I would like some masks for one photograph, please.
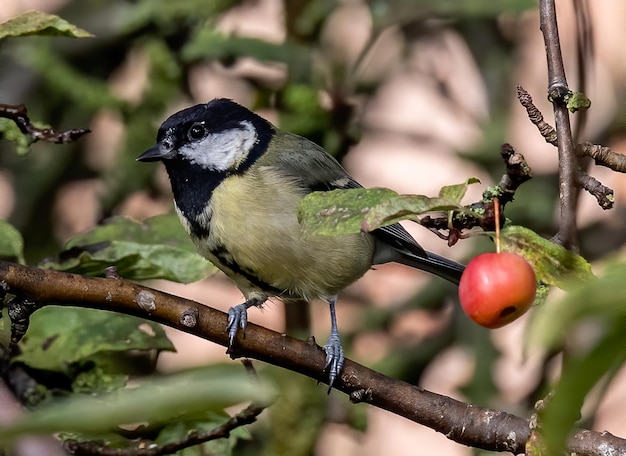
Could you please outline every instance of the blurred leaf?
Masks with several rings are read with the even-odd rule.
[[[48,306],[36,311],[32,316],[27,334],[20,343],[21,352],[13,361],[22,362],[35,369],[65,372],[70,365],[92,358],[97,354],[133,350],[160,350],[174,351],[174,348],[160,325],[135,317],[93,309]]]
[[[160,116],[175,103],[178,103],[179,92],[182,82],[182,70],[179,57],[172,52],[164,41],[160,39],[148,39],[137,46],[136,52],[149,60],[150,76],[150,83],[144,91],[141,104],[123,112],[123,122],[126,126],[124,152],[120,154],[114,165],[105,171],[104,178],[105,189],[102,193],[102,204],[105,212],[110,212],[127,197],[129,193],[147,188],[156,168],[155,164],[150,166],[134,161],[136,157],[154,143],[158,126],[155,122],[156,116]]]
[[[129,376],[133,374],[128,367],[128,362],[137,361],[130,356],[126,357],[118,357],[110,352],[104,352],[88,358],[76,364],[76,372],[69,372],[72,382],[71,389],[73,393],[82,394],[108,394],[126,386]]]
[[[230,416],[224,412],[208,411],[192,421],[175,421],[165,426],[161,431],[156,439],[156,443],[163,445],[184,440],[190,433],[195,431],[204,433],[212,430],[229,420]],[[239,439],[249,440],[251,437],[246,427],[237,427],[230,432],[228,438],[221,438],[209,441],[197,446],[187,448],[182,451],[177,453],[183,456],[203,456],[207,455],[216,456],[232,456],[234,447]]]
[[[126,21],[123,28],[129,32],[135,30],[143,28],[149,25],[156,24],[160,28],[168,29],[174,27],[180,22],[189,23],[195,22],[200,23],[217,16],[239,2],[236,0],[213,0],[209,2],[205,0],[179,0],[175,1],[167,0],[142,0],[129,10],[125,18]]]
[[[24,155],[31,151],[30,147],[32,144],[32,139],[22,133],[16,124],[12,120],[4,118],[0,118],[0,138],[13,142],[16,147],[16,153],[19,155]]]
[[[55,401],[0,427],[0,441],[7,442],[26,434],[47,434],[61,431],[78,432],[101,432],[114,429],[117,425],[141,422],[155,424],[180,421],[210,411],[220,411],[227,407],[253,400],[268,402],[274,394],[271,388],[266,384],[251,381],[243,369],[238,365],[215,365],[165,377],[160,377],[136,387],[119,390],[112,394],[98,397],[88,396],[79,396]]]
[[[536,0],[502,0],[495,2],[491,0],[410,0],[368,0],[374,21],[380,27],[386,24],[395,23],[408,23],[416,20],[434,15],[447,16],[457,18],[479,17],[490,18],[495,18],[503,13],[518,14],[537,7]]]
[[[386,199],[398,195],[394,191],[383,188],[373,188],[369,189],[360,188],[344,190],[335,190],[327,192],[314,192],[306,196],[300,204],[298,214],[298,219],[310,233],[330,236],[360,232],[363,217],[371,207]]]
[[[622,312],[621,318],[614,319],[602,334],[600,339],[586,354],[575,356],[568,356],[564,365],[560,379],[554,390],[553,396],[548,399],[545,408],[540,414],[540,423],[542,435],[546,446],[546,454],[550,455],[563,454],[567,437],[580,417],[581,410],[586,396],[602,377],[610,371],[616,371],[626,360],[626,312]],[[595,307],[596,298],[592,301],[585,301],[586,306]],[[624,292],[618,304],[624,309]]]
[[[13,54],[17,60],[36,71],[53,91],[61,95],[65,103],[74,102],[76,106],[88,108],[95,111],[105,108],[117,109],[126,109],[126,102],[113,95],[107,82],[89,74],[80,71],[75,67],[66,62],[45,43],[42,43],[36,47],[24,45],[14,47]]]
[[[431,12],[446,15],[461,17],[469,16],[494,17],[503,13],[518,14],[537,7],[536,1],[532,0],[500,0],[496,2],[489,0],[465,0],[461,2],[457,0],[420,0],[417,2],[426,5]]]
[[[29,36],[33,35],[46,36],[61,36],[77,38],[93,37],[93,35],[86,31],[69,23],[65,20],[55,15],[39,11],[27,11],[0,24],[0,39],[10,36]]]
[[[289,65],[290,73],[290,80],[298,82],[309,82],[311,78],[311,53],[309,48],[302,45],[290,42],[284,43],[274,43],[254,38],[231,36],[226,35],[213,29],[203,28],[186,43],[181,52],[183,61],[190,62],[200,59],[218,60],[229,62],[240,57],[251,57],[260,61],[285,63]]]
[[[319,132],[330,130],[329,125],[329,112],[322,109],[319,103],[319,90],[309,84],[288,84],[281,92],[281,98],[280,125],[281,129],[309,138]]]
[[[477,183],[480,183],[480,180],[472,177],[463,183],[449,186],[442,187],[439,193],[439,198],[446,199],[453,202],[459,204],[465,195],[469,185]]]
[[[306,38],[315,39],[315,33],[321,29],[325,21],[339,4],[336,0],[315,0],[317,1],[299,2],[289,2],[285,4],[286,13],[286,17],[288,33],[301,39]]]
[[[72,238],[66,245],[66,251],[62,252],[59,262],[46,261],[40,267],[88,275],[102,275],[105,268],[114,265],[119,275],[130,280],[143,280],[160,278],[185,283],[196,281],[206,276],[208,272],[217,270],[212,264],[200,256],[174,214],[153,217],[141,223],[122,217],[113,217],[104,224],[87,233]]]
[[[280,394],[269,409],[264,421],[266,441],[258,456],[288,455],[293,456],[306,456],[314,454],[317,442],[328,416],[328,398],[321,394],[319,385],[304,376],[294,376],[292,372],[272,366],[271,369],[264,370],[264,376],[271,376],[273,382]],[[338,396],[333,398],[334,405],[340,409],[351,406],[345,404],[345,397]]]
[[[528,228],[517,226],[508,226],[501,231],[501,244],[502,250],[516,253],[523,257],[532,265],[538,280],[549,285],[554,285],[560,288],[566,288],[574,282],[581,281],[587,281],[593,278],[590,265],[583,257],[568,250],[540,236]]]
[[[0,219],[0,258],[15,260],[21,263],[24,263],[23,252],[23,248],[24,246],[23,239],[20,232],[14,227],[6,221]]]
[[[624,287],[624,281],[626,277],[626,264],[615,264],[608,267],[601,277],[581,281],[573,278],[566,296],[557,302],[550,302],[536,309],[528,329],[527,337],[528,345],[531,349],[541,348],[548,349],[562,344],[569,330],[585,319],[592,318],[607,322],[621,322],[622,325],[626,324],[626,287]]]

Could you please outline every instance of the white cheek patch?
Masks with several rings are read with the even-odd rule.
[[[240,165],[245,160],[256,143],[258,139],[256,131],[251,122],[247,121],[240,122],[241,128],[237,128],[207,135],[204,139],[185,145],[179,149],[179,154],[186,158],[189,162],[214,171],[225,171],[237,169]]]

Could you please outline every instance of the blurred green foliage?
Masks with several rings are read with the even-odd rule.
[[[211,430],[226,422],[229,416],[223,412],[224,408],[250,401],[269,404],[275,395],[274,389],[267,383],[251,383],[239,366],[214,365],[171,375],[155,377],[139,386],[123,389],[104,395],[77,395],[46,404],[30,414],[14,421],[0,430],[0,444],[5,444],[21,436],[36,433],[53,433],[69,429],[83,435],[69,434],[64,437],[83,440],[84,436],[110,444],[130,446],[138,444],[131,439],[123,442],[115,432],[119,424],[132,425],[140,421],[153,428],[151,432],[156,435],[155,442],[161,445],[179,441],[188,436],[189,428],[199,432]],[[202,452],[209,451],[213,454],[230,455],[237,439],[249,437],[245,429],[235,429],[229,436],[191,450],[187,454],[207,454]]]
[[[124,127],[121,143],[112,160],[101,166],[88,159],[89,140],[61,146],[31,142],[4,119],[0,120],[0,141],[0,171],[7,172],[17,197],[8,222],[0,221],[0,257],[36,264],[46,257],[47,266],[80,273],[101,274],[105,266],[116,265],[124,277],[139,279],[159,277],[186,282],[199,278],[207,268],[171,215],[142,224],[119,218],[65,244],[54,234],[56,193],[66,184],[85,179],[99,180],[99,220],[110,219],[133,191],[148,190],[155,195],[162,193],[153,176],[155,168],[136,164],[134,158],[153,143],[159,122],[181,104],[191,102],[189,75],[196,65],[210,63],[229,69],[246,58],[285,67],[286,78],[278,84],[258,76],[241,76],[242,81],[253,94],[252,107],[275,109],[281,127],[314,140],[340,159],[359,138],[360,127],[353,99],[367,99],[376,93],[378,81],[359,81],[347,62],[332,62],[336,66],[322,73],[315,63],[322,50],[322,32],[327,19],[342,4],[337,0],[286,1],[284,7],[285,38],[280,43],[223,32],[214,26],[222,15],[247,3],[234,0],[80,0],[74,0],[57,12],[60,17],[32,16],[8,33],[0,24],[0,103],[27,104],[31,119],[48,123],[58,129],[85,127],[102,112],[113,115]],[[154,368],[150,352],[172,349],[159,327],[151,326],[153,337],[138,328],[137,320],[79,310],[47,308],[36,313],[16,363],[26,364],[36,382],[58,395],[89,394],[115,390],[125,384],[137,350],[149,358],[147,374]],[[534,0],[368,0],[374,39],[391,26],[406,39],[426,39],[441,27],[452,27],[468,44],[488,88],[491,117],[483,126],[484,143],[464,156],[498,179],[503,172],[498,150],[504,139],[510,96],[507,90],[513,59],[511,42],[500,32],[498,21],[501,14],[515,15],[537,6]],[[281,397],[268,411],[267,421],[252,428],[252,441],[242,441],[243,431],[219,447],[205,448],[217,455],[237,454],[312,455],[323,425],[331,419],[360,431],[366,429],[365,407],[348,404],[307,379],[282,370],[274,375]],[[413,382],[448,348],[462,346],[475,359],[474,376],[462,389],[469,401],[487,406],[501,403],[490,375],[498,356],[488,332],[475,326],[454,305],[446,329],[419,341],[392,341],[395,345],[376,368],[389,375]],[[186,380],[199,390],[184,399],[189,411],[227,405],[249,397],[244,393],[223,403],[218,401],[243,381],[217,369],[206,377],[223,377],[228,383],[213,384],[193,374],[155,394],[152,390],[136,398],[121,391],[117,404],[125,403],[134,412],[145,408],[167,422],[158,439],[179,438],[191,430],[211,428],[224,419],[219,407],[201,416],[180,417],[170,412]],[[613,274],[596,282],[590,280],[557,305],[557,312],[533,321],[533,330],[552,341],[591,318],[610,319],[619,309],[610,290],[617,286]],[[568,406],[557,400],[544,419],[549,430],[561,412],[569,417],[557,437],[568,431],[584,395],[605,371],[611,372],[620,354],[613,347],[596,363],[595,354],[622,336],[615,327],[567,368],[560,390],[577,397]],[[389,330],[412,310],[446,313],[454,288],[435,279],[418,295],[392,310],[364,307],[355,330],[341,335],[350,343],[364,333]],[[558,194],[555,176],[539,176],[521,187],[506,215],[516,223],[540,233],[554,233],[554,209]],[[131,56],[140,57],[145,64],[147,83],[133,97],[123,97],[112,81]],[[88,419],[99,437],[120,416],[113,413],[98,429],[98,418],[86,413],[93,404],[77,403],[62,410],[75,424]],[[60,428],[49,425],[54,409],[18,431],[37,429],[46,432]],[[441,195],[458,203],[470,181]],[[598,290],[605,290],[598,307],[588,307]],[[579,257],[571,257],[580,272],[589,265]],[[84,36],[83,28],[96,37],[74,41],[67,36]],[[493,249],[489,241],[481,240],[475,251]],[[125,445],[118,435],[108,434],[105,440]],[[564,253],[546,250],[543,254],[561,259]],[[319,94],[323,90],[330,100],[322,106]],[[184,262],[186,270],[166,267]],[[588,248],[589,258],[603,249]],[[199,448],[183,454],[202,454]],[[120,340],[137,342],[126,347]],[[546,341],[539,346],[555,348]]]
[[[8,37],[25,36],[64,36],[76,38],[81,38],[94,37],[90,33],[71,24],[58,16],[37,11],[27,11],[14,18],[12,18],[0,24],[0,39]]]
[[[65,249],[59,254],[60,262],[46,261],[39,264],[40,267],[86,275],[101,275],[107,267],[115,267],[115,271],[120,277],[130,280],[166,279],[182,283],[187,283],[199,280],[216,269],[211,263],[199,255],[175,214],[168,214],[150,218],[143,223],[139,223],[124,217],[114,217],[102,225],[87,233],[77,235],[66,244]]]

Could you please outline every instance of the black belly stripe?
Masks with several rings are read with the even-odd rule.
[[[221,243],[210,250],[213,255],[225,266],[232,270],[234,273],[243,277],[256,287],[265,292],[276,295],[280,295],[283,291],[263,281],[254,275],[253,271],[250,270],[239,265],[234,259],[232,255]]]
[[[192,236],[202,239],[203,238],[207,238],[210,233],[209,225],[210,227],[210,218],[206,218],[206,223],[202,224],[197,221],[196,219],[188,217],[184,214],[186,219],[189,224],[190,231]]]

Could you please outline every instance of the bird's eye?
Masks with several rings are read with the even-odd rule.
[[[193,124],[188,131],[188,138],[193,141],[196,141],[201,139],[205,137],[206,135],[206,128],[201,124]]]

